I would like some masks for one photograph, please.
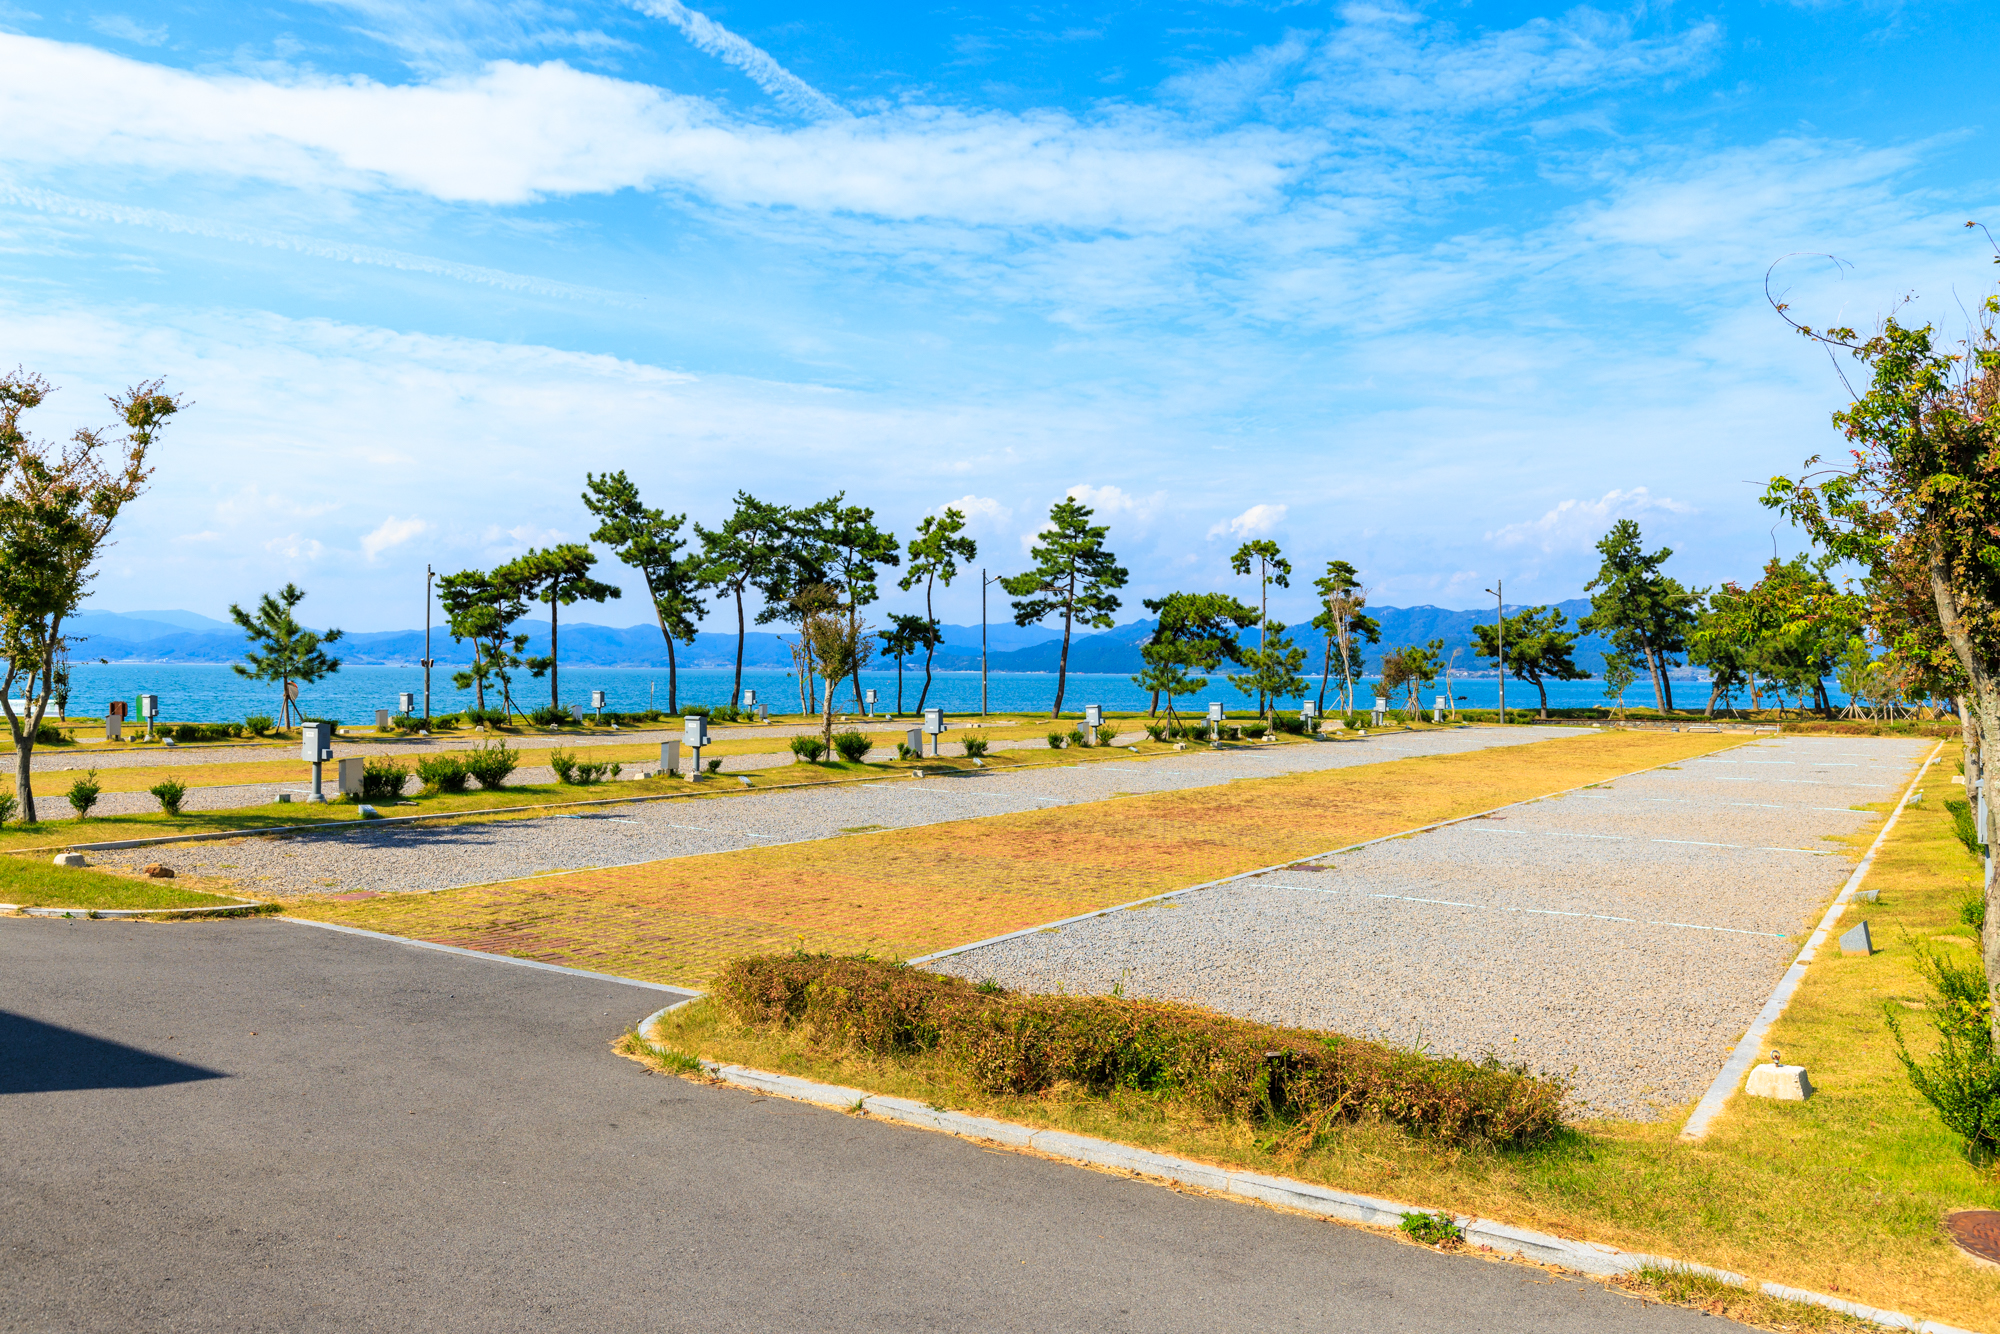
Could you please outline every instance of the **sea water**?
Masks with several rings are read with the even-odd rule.
[[[68,713],[98,718],[112,699],[131,701],[140,693],[158,694],[161,719],[200,722],[239,721],[250,715],[279,716],[279,685],[238,676],[227,664],[91,664],[72,666]],[[399,692],[411,692],[421,714],[425,678],[421,667],[355,665],[300,690],[299,705],[309,714],[355,724],[371,723],[377,709],[397,710]],[[592,691],[604,691],[606,709],[625,713],[669,708],[668,675],[664,669],[579,666],[560,669],[560,705],[590,709]],[[1146,710],[1152,698],[1125,674],[1070,673],[1063,696],[1064,712],[1078,712],[1089,703],[1118,711]],[[993,673],[984,694],[993,713],[1048,712],[1058,683],[1054,673]],[[925,704],[958,716],[981,712],[981,678],[978,672],[935,672]],[[742,684],[773,712],[797,713],[802,705],[797,676],[781,670],[745,668]],[[900,686],[894,670],[862,672],[861,687],[878,691],[877,712],[917,709],[923,689],[923,672],[904,671]],[[677,707],[729,703],[734,671],[728,668],[693,668],[680,671]],[[1181,712],[1202,712],[1211,700],[1233,712],[1254,708],[1254,701],[1215,676],[1207,689],[1174,701]],[[1593,681],[1549,683],[1550,707],[1598,707],[1605,704],[1603,682]],[[1496,678],[1454,678],[1451,690],[1462,708],[1494,708],[1498,698]],[[430,704],[432,713],[456,712],[474,705],[474,692],[454,688],[446,671],[433,671]],[[514,704],[524,712],[551,703],[550,683],[522,675],[514,683]],[[1675,704],[1684,709],[1706,705],[1709,686],[1693,680],[1675,680]],[[1510,709],[1536,708],[1540,697],[1530,684],[1509,680],[1506,693]],[[1653,705],[1651,686],[1642,680],[1624,694],[1630,708]],[[837,710],[855,713],[852,685],[844,682],[834,689]],[[1442,682],[1421,696],[1426,710],[1443,690]],[[1338,681],[1326,690],[1327,709],[1336,708]],[[489,688],[486,705],[497,708],[497,694]],[[1356,691],[1364,708],[1369,689]]]

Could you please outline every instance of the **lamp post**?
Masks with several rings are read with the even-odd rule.
[[[1502,596],[1504,581],[1497,579],[1495,589],[1484,590],[1496,597],[1496,630],[1498,649],[1499,675],[1499,720],[1504,725],[1507,720],[1505,716],[1505,677],[1504,634],[1504,600]]]
[[[431,649],[431,597],[434,572],[431,566],[427,564],[426,577],[425,648],[422,664],[424,668],[424,731],[428,733],[431,726],[431,671],[433,664]]]
[[[983,567],[981,573],[982,586],[981,593],[981,718],[986,717],[988,710],[988,679],[987,596],[986,589],[989,584],[1000,580],[1000,576],[989,576]]]

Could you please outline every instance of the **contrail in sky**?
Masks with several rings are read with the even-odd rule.
[[[797,113],[826,118],[846,118],[847,110],[781,66],[771,55],[677,0],[630,0],[635,9],[666,21],[680,30],[694,46],[741,71],[775,100]]]

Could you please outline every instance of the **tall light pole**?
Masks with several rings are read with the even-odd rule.
[[[1496,597],[1496,629],[1498,646],[1499,676],[1499,715],[1501,724],[1505,724],[1505,677],[1504,634],[1504,599],[1502,593],[1504,581],[1496,579],[1496,587],[1485,591]]]
[[[982,566],[981,573],[982,586],[981,591],[982,623],[981,628],[981,717],[985,717],[988,711],[987,618],[987,585],[994,581]]]
[[[431,596],[434,571],[427,563],[426,582],[425,645],[422,664],[424,668],[424,731],[429,732],[431,725],[431,669],[433,665],[431,650]]]

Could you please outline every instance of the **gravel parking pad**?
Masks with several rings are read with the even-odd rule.
[[[1573,734],[1570,730],[1474,729],[1385,735],[1368,740],[1183,752],[1145,761],[1082,764],[934,780],[907,780],[750,793],[714,800],[635,803],[588,814],[490,821],[446,821],[298,836],[281,836],[91,853],[92,861],[133,866],[166,859],[185,873],[231,877],[245,893],[390,892],[430,890],[507,880],[554,870],[614,866],[783,842],[828,838],[862,829],[902,828],[1059,805],[1094,802],[1129,793],[1155,792],[1535,742]]]
[[[1648,1118],[1698,1098],[1853,865],[1829,839],[1856,833],[1878,817],[1851,807],[1895,799],[1932,742],[1900,739],[1774,739],[1338,857],[988,945],[937,961],[938,970],[1027,990],[1142,995],[1185,1001],[1265,1021],[1370,1036],[1474,1058],[1488,1054],[1574,1077],[1580,1105],[1591,1114]]]

